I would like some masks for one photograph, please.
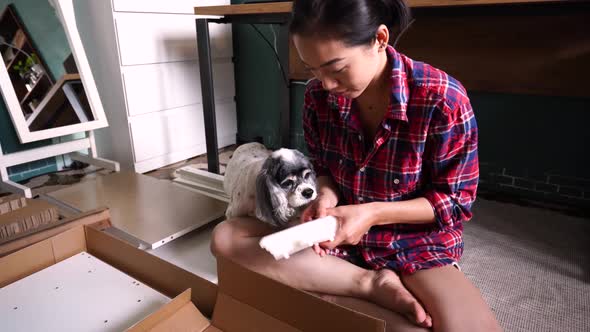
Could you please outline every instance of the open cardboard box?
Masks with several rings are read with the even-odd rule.
[[[228,260],[218,260],[219,285],[212,283],[161,259],[134,247],[92,226],[80,225],[6,256],[0,259],[0,288],[84,251],[169,297],[174,299],[132,327],[128,331],[227,331],[274,331],[385,331],[385,322],[325,301],[313,295],[287,286],[245,268]],[[81,217],[97,219],[98,215],[108,219],[108,213],[100,211]],[[99,220],[103,224],[109,220]]]

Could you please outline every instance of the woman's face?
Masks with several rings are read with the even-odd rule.
[[[330,38],[322,38],[318,36],[306,36],[294,35],[293,40],[300,57],[307,69],[318,79],[322,82],[324,89],[336,94],[349,98],[356,98],[361,95],[373,80],[379,76],[378,72],[382,65],[379,56],[383,55],[379,50],[379,44],[376,42],[370,45],[355,46],[351,47],[338,40]]]

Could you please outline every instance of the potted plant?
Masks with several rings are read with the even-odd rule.
[[[32,54],[25,59],[24,62],[20,59],[14,67],[14,68],[25,82],[26,87],[30,91],[35,84],[43,74],[43,70],[40,64],[39,59],[36,54]]]

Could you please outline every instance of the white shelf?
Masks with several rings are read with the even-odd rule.
[[[147,251],[152,254],[190,272],[214,283],[218,282],[216,259],[212,254],[210,250],[211,235],[214,225],[208,225],[204,227],[191,232],[154,250]]]
[[[121,331],[130,327],[169,302],[169,298],[87,253],[83,252],[0,289],[0,313],[2,330],[14,332],[55,331]]]

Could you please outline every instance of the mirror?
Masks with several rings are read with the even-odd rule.
[[[71,57],[63,60],[66,74],[54,80],[47,70],[47,66],[40,56],[13,7],[9,5],[0,18],[0,77],[0,89],[21,143],[25,143],[97,129],[108,125],[104,110],[94,80],[76,25],[72,0],[50,0],[65,31],[72,53]]]

